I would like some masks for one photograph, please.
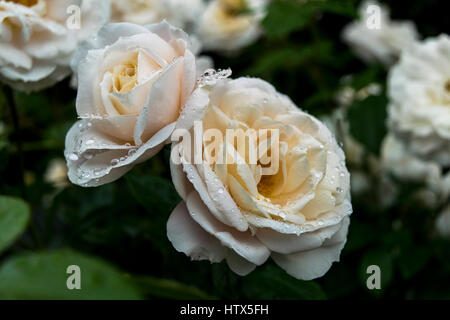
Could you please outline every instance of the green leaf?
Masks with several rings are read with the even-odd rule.
[[[269,38],[280,37],[288,35],[290,33],[301,30],[307,26],[316,13],[326,12],[347,16],[353,18],[357,16],[357,11],[352,0],[329,0],[325,1],[321,0],[297,1],[289,0],[278,0],[272,2],[268,7],[268,13],[263,21],[263,26]]]
[[[96,299],[140,299],[140,294],[128,278],[114,267],[98,259],[68,250],[27,254],[13,257],[4,263],[0,270],[0,299],[81,299],[85,300]],[[81,271],[81,289],[68,290],[67,281],[72,274],[67,274],[67,268],[72,265],[79,266]]]
[[[398,258],[398,265],[401,273],[404,278],[408,279],[412,277],[419,272],[424,269],[430,258],[431,254],[428,248],[426,247],[410,246],[402,249]]]
[[[348,117],[350,125],[350,132],[353,137],[365,146],[368,150],[376,155],[379,155],[381,144],[387,132],[386,124],[385,124],[387,116],[386,108],[387,104],[387,98],[383,95],[378,96],[371,96],[361,101],[357,101],[350,106],[348,113]]]
[[[15,198],[4,196],[0,196],[0,252],[2,251],[12,244],[25,230],[27,226],[29,220],[30,214],[30,210],[27,204],[23,200]]]
[[[281,69],[286,70],[291,70],[305,64],[313,59],[321,58],[322,56],[326,56],[327,53],[332,51],[332,44],[329,42],[322,42],[318,44],[306,47],[294,46],[275,48],[268,50],[257,58],[250,68],[247,69],[245,73],[258,76],[265,76],[270,75]]]
[[[300,3],[291,1],[273,1],[268,8],[268,13],[263,21],[263,26],[268,37],[279,37],[284,36],[294,31],[300,30],[308,24],[314,12],[304,6]]]
[[[181,300],[211,300],[216,298],[210,295],[195,287],[189,286],[173,280],[163,279],[146,276],[133,278],[135,279],[133,280],[140,289],[142,293],[148,296],[156,298],[172,299]]]
[[[348,253],[363,249],[375,241],[378,237],[378,233],[373,228],[373,226],[367,223],[362,223],[357,221],[353,221],[350,226],[347,244],[344,249],[344,252]]]
[[[149,211],[153,212],[155,210],[161,213],[170,213],[176,205],[180,202],[180,198],[177,193],[171,182],[168,180],[158,176],[144,175],[138,175],[131,173],[126,176],[126,180],[132,194],[137,201]]]
[[[268,264],[262,267],[259,267],[243,280],[243,289],[245,294],[248,299],[289,299],[320,300],[327,298],[320,285],[313,281],[306,281],[298,280],[290,276],[280,268],[273,265]]]

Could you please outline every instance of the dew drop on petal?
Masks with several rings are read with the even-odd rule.
[[[73,153],[71,153],[68,157],[69,160],[73,161],[77,161],[79,158],[77,154]]]

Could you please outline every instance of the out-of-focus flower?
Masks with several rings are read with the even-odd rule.
[[[46,171],[44,175],[44,181],[52,185],[57,188],[62,188],[70,184],[69,183],[67,176],[68,171],[66,163],[63,159],[53,159],[49,164]]]
[[[425,161],[415,156],[408,151],[404,144],[393,135],[389,134],[383,141],[381,152],[381,161],[382,171],[393,174],[397,178],[404,182],[408,182],[423,183],[425,186],[416,193],[416,198],[421,199],[423,203],[429,207],[435,207],[439,205],[448,198],[449,194],[447,178],[442,171],[441,166],[437,163],[429,161]]]
[[[191,141],[183,136],[182,142],[174,142],[172,149],[171,173],[174,184],[184,201],[172,212],[167,225],[168,236],[174,247],[194,259],[219,262],[225,259],[232,270],[240,275],[246,275],[271,256],[278,265],[295,278],[307,280],[323,276],[335,261],[339,260],[340,253],[345,244],[352,208],[350,200],[349,174],[345,165],[345,155],[330,132],[323,123],[297,108],[288,97],[280,94],[269,84],[259,79],[240,78],[235,80],[223,80],[196,90],[182,112],[177,127],[195,135],[195,128],[201,127],[203,152],[193,154],[200,156],[200,161],[193,163],[184,141]],[[278,138],[258,134],[263,130],[274,130],[279,133]],[[237,141],[228,139],[231,129],[237,129]],[[210,131],[227,139],[208,139]],[[263,154],[270,154],[270,162],[260,153],[261,149],[266,150]]]
[[[388,135],[384,140],[382,145],[381,154],[382,164],[384,169],[389,171],[399,178],[406,181],[424,182],[432,186],[438,185],[442,175],[440,166],[435,163],[422,161],[408,152],[402,142],[397,139],[392,135]]]
[[[436,38],[431,38],[416,44],[409,50],[404,51],[398,64],[391,69],[388,81],[388,90],[390,101],[388,109],[388,117],[390,128],[405,144],[410,152],[423,159],[434,161],[445,167],[450,166],[450,36],[442,35]]]
[[[203,0],[118,0],[112,0],[112,22],[128,22],[142,25],[160,22],[165,19],[174,26],[181,28],[187,31],[191,31],[195,22],[202,13],[204,9],[205,5]]]
[[[26,91],[32,91],[39,90],[52,85],[69,75],[71,71],[69,66],[71,57],[81,42],[94,33],[109,20],[110,10],[109,0],[24,0],[9,1],[0,0],[0,80],[19,90]]]
[[[387,7],[382,5],[375,1],[365,1],[360,8],[360,20],[353,22],[345,27],[342,36],[344,41],[350,45],[358,56],[367,63],[380,62],[387,66],[392,65],[398,58],[402,50],[412,45],[419,38],[414,23],[407,21],[391,21],[389,15],[389,11]]]
[[[261,34],[261,27],[260,22],[264,19],[267,0],[213,0],[208,5],[206,9],[203,13],[196,27],[196,33],[206,50],[234,51],[247,45],[256,40]]]
[[[84,186],[97,186],[118,179],[135,165],[148,159],[154,155],[163,147],[173,130],[182,108],[196,86],[197,76],[195,52],[191,51],[191,44],[187,34],[165,22],[144,26],[126,23],[110,24],[103,27],[96,36],[82,46],[77,52],[73,60],[73,67],[78,73],[78,93],[76,103],[77,113],[82,120],[75,123],[67,134],[65,154],[69,170],[68,176],[72,182]]]

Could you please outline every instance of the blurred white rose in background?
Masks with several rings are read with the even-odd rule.
[[[22,0],[10,1],[0,0],[0,80],[19,90],[28,92],[42,89],[53,85],[67,76],[71,73],[69,65],[73,54],[81,42],[94,33],[104,24],[108,22],[110,15],[110,0]]]
[[[390,129],[394,132],[398,139],[402,140],[409,151],[422,159],[434,161],[444,167],[450,167],[450,37],[444,34],[434,38],[430,38],[420,43],[416,43],[412,48],[404,51],[399,62],[390,70],[388,82],[388,91],[390,102],[388,108],[388,117]]]
[[[352,47],[355,52],[361,59],[367,63],[379,62],[387,66],[392,65],[398,58],[402,50],[408,47],[416,41],[419,37],[414,24],[409,21],[392,21],[389,16],[389,11],[387,7],[375,1],[368,1],[363,2],[359,10],[360,20],[353,22],[344,28],[342,36],[344,41]]]
[[[201,14],[205,6],[205,0],[117,0],[112,0],[112,22],[129,22],[143,25],[160,22],[164,19],[176,27],[182,28],[186,31],[192,31],[193,27],[192,26]]]
[[[237,50],[255,41],[262,34],[261,22],[265,15],[267,0],[211,0],[206,9],[201,16],[196,27],[196,34],[203,45],[205,50],[214,50],[228,52]]]

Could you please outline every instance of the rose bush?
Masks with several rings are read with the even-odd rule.
[[[73,70],[77,72],[79,83],[76,103],[77,113],[82,119],[73,125],[67,135],[65,153],[69,170],[69,178],[73,183],[85,186],[96,186],[118,179],[134,165],[151,157],[159,151],[170,136],[183,106],[196,86],[197,76],[195,50],[191,45],[187,34],[165,22],[146,26],[123,23],[105,25],[98,34],[79,49],[72,62]]]
[[[172,213],[167,224],[167,235],[175,248],[196,260],[207,260],[219,262],[225,259],[232,270],[240,275],[248,274],[258,265],[262,264],[271,256],[276,263],[294,277],[306,280],[317,278],[325,274],[333,262],[338,261],[341,251],[345,244],[352,207],[350,202],[349,175],[345,165],[345,155],[330,132],[320,121],[297,108],[289,98],[280,94],[269,84],[259,79],[240,78],[236,80],[221,80],[216,83],[196,89],[183,110],[176,128],[186,132],[180,142],[173,136],[171,170],[173,182],[183,200]],[[270,129],[279,131],[279,143],[270,145],[270,158],[279,170],[263,175],[263,169],[269,166],[260,156],[255,164],[248,157],[251,151],[262,146],[269,140],[249,135],[244,154],[233,141],[203,138],[203,151],[199,162],[192,161],[191,150],[187,150],[189,135],[198,125],[200,120],[205,134],[209,130],[226,135],[227,129],[258,130]]]
[[[51,86],[63,79],[71,73],[69,65],[72,57],[79,44],[100,28],[104,24],[108,22],[110,14],[109,0],[20,0],[10,1],[1,0],[0,5],[0,80],[19,90],[26,91],[35,91]],[[67,12],[70,7],[80,9],[79,24],[74,20],[71,25],[69,19],[71,14],[77,15],[76,10],[70,13]]]

